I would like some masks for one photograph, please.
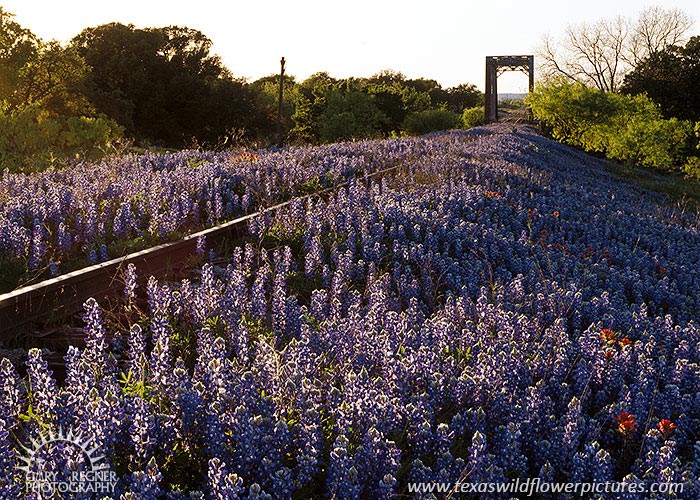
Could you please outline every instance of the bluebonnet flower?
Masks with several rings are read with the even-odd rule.
[[[151,459],[144,470],[137,471],[132,474],[130,480],[129,492],[121,497],[124,500],[157,500],[164,493],[159,484],[162,479],[162,475],[156,463],[155,459]]]
[[[89,375],[88,383],[90,388],[98,386],[104,391],[109,390],[116,391],[116,362],[113,356],[109,351],[109,344],[100,306],[95,299],[91,298],[85,302],[84,307],[85,312],[83,316],[85,341],[85,349],[82,354],[82,360],[84,364],[84,369]]]
[[[354,462],[348,451],[349,442],[345,436],[340,435],[336,439],[332,450],[330,454],[330,462],[327,474],[327,491],[329,496],[341,499],[356,500],[360,498],[360,494],[362,490],[361,479],[358,471],[354,465]]]
[[[14,429],[18,423],[18,419],[24,403],[19,386],[20,381],[16,371],[11,361],[5,357],[0,360],[0,417],[4,422],[4,424],[8,430]]]
[[[107,247],[105,244],[101,244],[99,248],[99,255],[101,262],[105,262],[109,260],[109,257]]]
[[[151,329],[153,344],[153,348],[149,359],[150,373],[149,379],[153,387],[155,395],[166,400],[172,397],[173,385],[172,381],[173,367],[173,359],[171,348],[172,331],[164,312],[161,310],[156,311],[151,323]]]
[[[124,292],[125,296],[130,303],[136,300],[136,288],[138,288],[137,279],[136,269],[134,263],[129,263],[126,268],[124,272]]]
[[[92,248],[88,254],[88,262],[92,265],[99,263],[96,251]]]
[[[262,489],[258,483],[254,483],[250,485],[248,496],[244,497],[244,500],[272,500],[272,496],[268,494]]]
[[[39,221],[35,221],[32,232],[32,240],[28,265],[29,269],[33,270],[39,267],[47,252],[48,248],[45,241],[46,237],[46,232],[43,226]]]
[[[209,459],[208,478],[208,484],[212,499],[218,500],[237,500],[241,498],[245,490],[242,486],[243,482],[241,478],[235,474],[229,473],[225,465],[217,458]]]
[[[156,445],[155,419],[150,408],[150,405],[140,397],[135,397],[130,402],[129,412],[131,417],[131,423],[129,427],[129,433],[133,451],[132,458],[134,467],[139,467],[152,458],[155,444]]]
[[[64,222],[60,222],[58,226],[58,230],[56,238],[56,243],[59,249],[64,253],[69,253],[72,247],[73,239]]]
[[[70,428],[75,425],[75,421],[84,415],[90,390],[95,386],[95,382],[94,373],[91,373],[90,367],[86,365],[82,352],[74,346],[69,346],[67,354],[64,358],[66,371],[65,386],[61,394],[61,399],[62,413],[59,424],[61,427]]]
[[[56,262],[52,261],[49,264],[49,273],[51,277],[55,277],[59,275],[60,271],[58,266]]]
[[[41,350],[34,348],[29,350],[27,363],[27,373],[29,384],[29,397],[34,413],[40,420],[42,426],[46,425],[49,426],[53,425],[57,417],[58,405],[58,388],[53,377],[53,372],[49,370],[47,362],[43,359]]]
[[[200,256],[204,256],[206,249],[206,237],[204,236],[199,236],[196,240],[196,254]]]
[[[18,462],[15,448],[11,442],[10,428],[2,417],[0,417],[0,498],[20,498],[21,490],[19,479],[20,479],[17,468]]]

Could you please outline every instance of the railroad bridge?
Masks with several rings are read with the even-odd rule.
[[[497,79],[504,71],[521,71],[528,75],[529,83],[529,92],[532,92],[534,87],[534,55],[521,55],[519,56],[486,56],[486,63],[485,105],[485,122],[490,123],[498,120],[498,100]]]

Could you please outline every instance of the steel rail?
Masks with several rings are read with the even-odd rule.
[[[199,238],[205,238],[207,247],[212,247],[226,240],[243,236],[247,231],[247,225],[250,220],[270,212],[274,212],[291,205],[295,201],[301,201],[334,193],[350,184],[353,178],[336,186],[313,193],[293,198],[213,227],[196,232],[180,240],[166,243],[81,269],[0,295],[0,341],[6,341],[20,335],[28,335],[37,329],[58,326],[68,318],[80,312],[85,301],[92,297],[101,302],[122,292],[123,272],[129,264],[133,264],[140,279],[152,276],[162,279],[175,279],[184,275],[192,266]],[[367,183],[370,179],[381,178],[403,166],[396,165],[354,179]]]

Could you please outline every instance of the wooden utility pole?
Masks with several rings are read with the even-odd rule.
[[[277,128],[277,146],[281,148],[283,144],[283,140],[282,133],[283,135],[282,122],[282,105],[283,97],[284,75],[285,59],[283,56],[280,61],[281,69],[280,68],[279,87],[278,105]]]

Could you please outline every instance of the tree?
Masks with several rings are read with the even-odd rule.
[[[430,98],[430,103],[437,105],[446,105],[448,96],[447,93],[437,81],[433,79],[420,78],[416,79],[412,79],[406,80],[405,85],[406,87],[414,89],[418,92],[427,94]]]
[[[40,40],[29,30],[24,28],[14,20],[14,15],[7,12],[0,6],[0,100],[9,101],[18,85],[20,70],[30,61],[35,60],[38,50]]]
[[[460,116],[452,112],[445,109],[431,109],[417,112],[408,115],[403,125],[403,129],[408,133],[413,135],[424,134],[436,131],[441,131],[451,129],[457,127],[460,121]]]
[[[267,137],[272,137],[276,134],[279,92],[279,74],[273,74],[259,79],[249,85],[255,97],[255,107],[263,121],[260,125],[260,131],[264,133]],[[299,89],[294,77],[285,74],[283,84],[282,111],[282,122],[283,132],[285,137],[294,126],[293,116],[295,112],[296,103],[298,99]]]
[[[371,76],[368,80],[368,84],[376,84],[404,86],[406,78],[402,73],[395,71],[391,69],[385,69]]]
[[[222,77],[232,77],[231,73],[223,64],[219,56],[210,53],[212,41],[201,32],[194,29],[178,26],[169,26],[162,28],[152,28],[147,31],[159,33],[163,38],[162,44],[158,52],[171,64],[190,74],[206,79],[216,79]]]
[[[90,114],[94,111],[84,95],[82,86],[88,70],[83,59],[75,51],[63,47],[57,42],[44,43],[30,31],[14,21],[14,16],[0,8],[0,100],[6,101],[8,112],[30,105],[62,115]]]
[[[168,146],[180,147],[203,143],[215,143],[229,135],[232,129],[242,130],[259,121],[252,92],[242,80],[235,80],[217,56],[210,54],[212,42],[203,33],[190,28],[175,26],[160,28],[137,29],[132,25],[112,23],[86,29],[73,39],[72,44],[92,69],[89,95],[98,110],[117,120],[137,139],[152,141]]]
[[[151,120],[149,113],[158,111],[162,104],[154,105],[150,101],[159,100],[164,91],[163,84],[164,77],[160,75],[158,52],[164,42],[157,34],[143,30],[137,30],[131,25],[125,25],[118,23],[111,23],[84,30],[72,40],[72,44],[91,68],[89,97],[99,111],[103,112],[125,127],[130,136],[141,139],[154,133],[146,123]]]
[[[484,102],[484,94],[473,84],[461,84],[454,87],[448,88],[446,92],[446,99],[447,109],[456,113],[462,113],[465,109],[469,109],[478,106],[482,106]],[[434,101],[438,103],[442,101]]]
[[[656,103],[660,106],[661,111],[666,118],[674,117],[687,120],[700,121],[700,61],[700,37],[696,36],[690,39],[685,47],[675,46],[650,54],[647,58],[640,61],[633,71],[626,75],[622,88],[623,92],[633,95],[640,94],[646,94]]]
[[[58,42],[50,42],[46,44],[41,44],[34,58],[26,63],[19,71],[19,81],[12,97],[12,108],[30,105],[34,105],[58,115],[93,115],[95,110],[85,95],[85,82],[89,69],[80,55],[74,49],[62,47]]]
[[[368,95],[372,96],[375,106],[383,113],[386,118],[382,124],[382,134],[388,134],[393,131],[398,131],[407,116],[407,112],[404,101],[404,95],[406,92],[406,88],[398,84],[374,83],[367,87],[366,91]]]
[[[316,142],[320,140],[318,126],[319,119],[328,106],[327,98],[331,91],[338,92],[343,85],[340,81],[332,77],[326,72],[318,72],[309,77],[297,86],[298,93],[294,104],[295,108],[292,118],[294,125],[289,134],[290,139],[297,142]]]
[[[354,91],[344,94],[335,90],[329,90],[327,97],[328,105],[319,118],[318,123],[319,136],[322,141],[328,142],[377,136],[379,135],[383,124],[387,118],[374,104],[372,97],[362,92]]]
[[[628,34],[627,24],[623,18],[619,17],[613,20],[601,20],[594,23],[584,23],[566,28],[564,39],[560,44],[548,36],[543,39],[543,44],[537,55],[545,62],[540,65],[546,77],[562,75],[572,81],[592,85],[603,91],[616,91],[621,81],[621,76],[624,70],[624,49]]]
[[[652,6],[643,10],[632,27],[630,40],[628,61],[633,67],[646,58],[665,50],[670,47],[680,45],[685,41],[687,33],[693,24],[693,19],[686,13],[679,9],[667,9],[657,6]]]
[[[671,118],[664,119],[655,103],[645,95],[631,96],[602,91],[576,83],[569,83],[561,79],[550,81],[538,87],[525,98],[535,117],[554,138],[588,151],[602,153],[611,158],[639,165],[668,169],[679,167],[687,157],[692,140],[692,123]]]
[[[97,115],[83,90],[88,68],[81,56],[74,50],[62,46],[57,42],[45,43],[13,20],[13,16],[0,8],[0,169],[7,168],[13,171],[29,171],[42,169],[66,157],[98,157],[111,147],[114,140],[121,137],[122,131],[117,124],[103,116]]]
[[[637,63],[651,54],[656,53],[683,40],[692,23],[688,15],[677,9],[666,9],[659,7],[651,7],[644,10],[635,21],[620,17],[570,26],[566,30],[562,39],[558,40],[546,35],[538,52],[541,73],[547,78],[562,76],[569,80],[598,88],[599,90],[617,92],[626,74],[634,68]]]

